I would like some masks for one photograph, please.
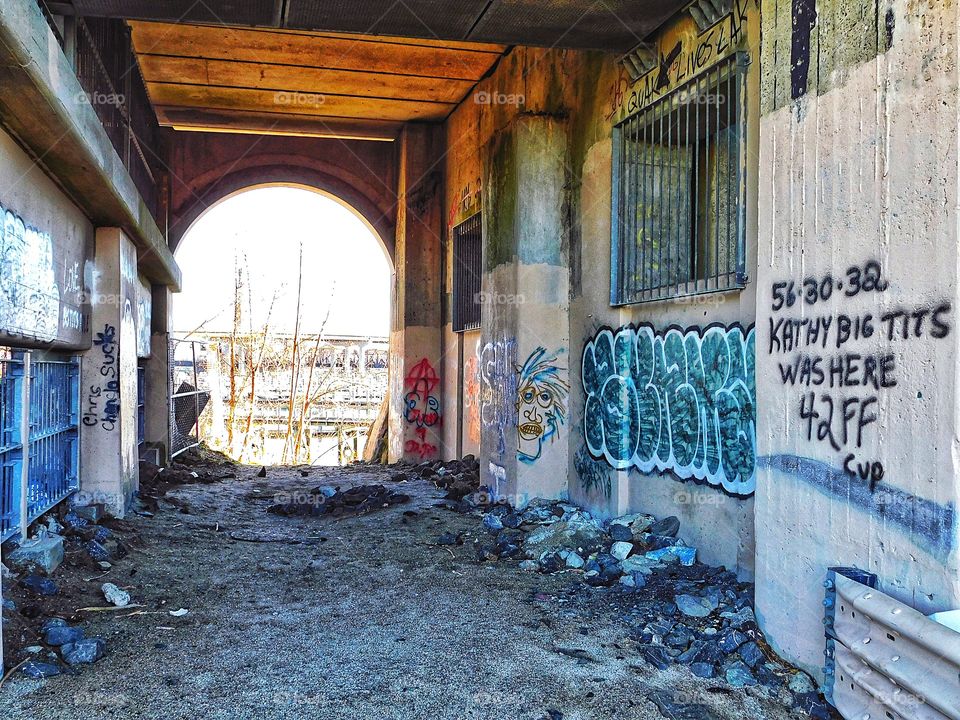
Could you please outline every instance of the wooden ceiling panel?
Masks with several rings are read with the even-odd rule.
[[[257,89],[311,93],[347,95],[453,103],[458,103],[476,83],[468,80],[443,80],[423,77],[283,65],[275,65],[194,58],[146,55],[140,57],[140,65],[145,80],[149,83],[168,83]]]

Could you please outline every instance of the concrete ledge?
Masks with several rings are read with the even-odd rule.
[[[90,104],[81,100],[85,93],[36,3],[32,0],[4,0],[0,5],[0,119],[16,138],[37,156],[42,167],[67,193],[97,226],[123,227],[137,245],[139,266],[153,282],[180,290],[181,275],[163,234],[153,218]]]

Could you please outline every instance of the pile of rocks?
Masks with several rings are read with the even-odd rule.
[[[341,491],[339,487],[322,486],[314,488],[308,492],[288,494],[279,502],[269,507],[267,512],[287,516],[313,516],[328,515],[339,517],[361,515],[382,508],[409,502],[410,496],[387,488],[381,484],[356,486]]]
[[[392,470],[391,479],[395,482],[403,482],[419,478],[432,482],[438,487],[446,491],[446,498],[453,502],[461,502],[469,496],[474,496],[480,493],[479,463],[473,455],[467,455],[461,460],[428,462],[412,465],[405,463],[396,463],[389,466]],[[477,506],[478,502],[466,501],[464,510],[472,510]]]
[[[22,667],[22,672],[32,678],[43,678],[55,676],[62,672],[62,663],[71,666],[94,663],[105,655],[106,641],[100,637],[87,638],[82,628],[68,625],[66,621],[60,618],[51,618],[42,625],[41,630],[43,641],[50,649],[38,645],[23,649],[37,657],[26,660]]]
[[[785,665],[767,646],[754,617],[752,584],[738,581],[734,572],[697,562],[696,549],[687,545],[680,536],[681,524],[677,517],[656,518],[645,514],[634,514],[607,521],[596,520],[586,511],[569,503],[536,499],[521,510],[501,504],[480,508],[484,535],[475,544],[478,561],[505,559],[519,562],[520,569],[545,573],[568,573],[592,588],[615,587],[637,599],[644,609],[632,636],[642,660],[659,669],[681,664],[701,678],[723,678],[732,687],[764,686],[774,693],[783,692],[789,703],[816,717],[831,718],[829,709],[808,676]],[[450,508],[463,510],[463,499]]]

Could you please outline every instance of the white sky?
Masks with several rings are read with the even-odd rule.
[[[244,266],[244,254],[249,267],[253,309],[249,319],[258,331],[266,321],[271,299],[278,292],[271,318],[271,330],[292,332],[295,319],[300,242],[303,246],[303,282],[301,298],[301,333],[318,332],[330,310],[324,333],[338,335],[389,335],[389,262],[378,240],[356,215],[333,200],[309,190],[285,187],[257,188],[229,198],[207,211],[184,237],[175,255],[183,275],[183,291],[173,297],[173,329],[178,336],[202,327],[209,331],[230,331],[233,321],[235,261]]]

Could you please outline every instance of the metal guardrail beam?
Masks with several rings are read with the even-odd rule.
[[[960,720],[960,634],[936,622],[879,590],[836,571],[831,571],[826,581],[825,626],[827,635],[825,695],[843,717],[852,720],[871,718],[895,720]]]

